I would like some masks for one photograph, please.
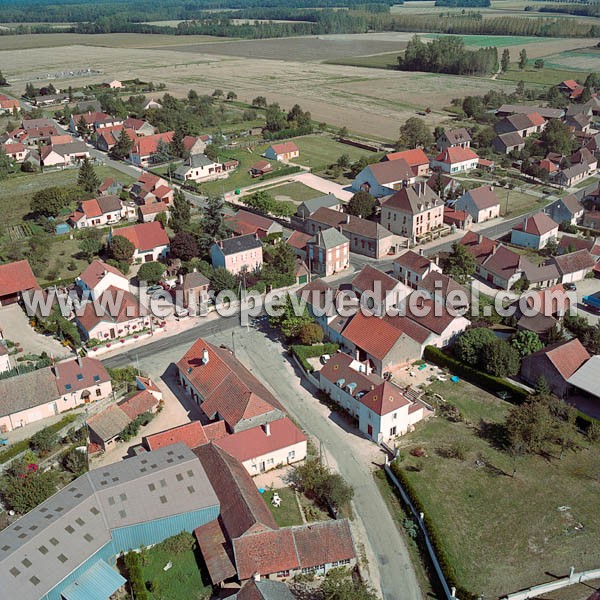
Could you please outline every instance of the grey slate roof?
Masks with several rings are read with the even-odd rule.
[[[218,505],[218,500],[201,464],[193,453],[182,443],[170,446],[91,471],[77,479],[0,533],[0,587],[2,597],[23,600],[38,600],[110,541],[112,529],[141,523]]]
[[[119,406],[113,405],[86,420],[88,427],[95,432],[97,436],[105,442],[114,438],[122,432],[132,420]]]
[[[52,145],[52,150],[61,155],[62,156],[77,154],[89,153],[89,150],[84,142],[78,141],[72,141],[74,142],[63,144],[58,144]]]
[[[321,231],[309,242],[324,249],[332,249],[343,244],[348,243],[348,238],[335,228],[331,226],[331,228]]]
[[[206,155],[199,153],[190,155],[189,159],[189,163],[191,167],[196,168],[200,167],[207,166],[214,164],[214,161],[210,160]]]
[[[289,589],[283,582],[264,579],[259,581],[255,581],[251,580],[245,584],[241,590],[234,596],[234,600],[293,600],[294,596]]]
[[[248,235],[237,236],[220,241],[218,244],[221,250],[224,255],[230,255],[249,250],[260,248],[262,245],[261,241],[253,234],[246,234]]]
[[[333,194],[329,194],[322,196],[305,201],[300,204],[299,209],[303,207],[311,214],[321,207],[334,208],[338,206],[340,202]]]

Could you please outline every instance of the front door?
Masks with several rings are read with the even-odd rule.
[[[265,461],[261,461],[259,467],[260,472],[265,472],[266,468],[266,466]]]
[[[373,430],[372,425],[369,424],[367,427],[367,430],[369,437],[372,437],[373,433]]]
[[[55,415],[58,415],[59,413],[58,406],[56,402],[54,402],[53,405],[53,410]]]
[[[113,339],[116,337],[115,329],[113,328],[111,328],[110,331],[110,338]]]

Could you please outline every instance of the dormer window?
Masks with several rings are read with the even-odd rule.
[[[77,381],[82,381],[83,379],[83,375],[80,373],[79,373],[76,375]]]
[[[65,390],[69,391],[70,390],[72,389],[72,385],[70,383],[66,383],[68,384],[65,384]]]

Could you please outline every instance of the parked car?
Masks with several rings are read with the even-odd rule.
[[[176,307],[174,313],[177,318],[181,318],[186,317],[190,314],[189,313],[188,309],[181,307]]]
[[[147,288],[147,293],[149,294],[153,294],[160,291],[163,291],[163,287],[160,285],[153,285]]]
[[[576,284],[574,283],[567,283],[563,284],[564,289],[570,291],[576,291],[577,289]]]

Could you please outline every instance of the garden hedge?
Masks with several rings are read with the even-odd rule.
[[[334,343],[324,343],[326,344],[311,345],[313,346],[296,345],[291,346],[290,350],[292,354],[297,357],[305,371],[310,373],[314,371],[314,369],[307,360],[309,358],[319,357],[325,354],[334,354],[339,350],[339,345]]]

